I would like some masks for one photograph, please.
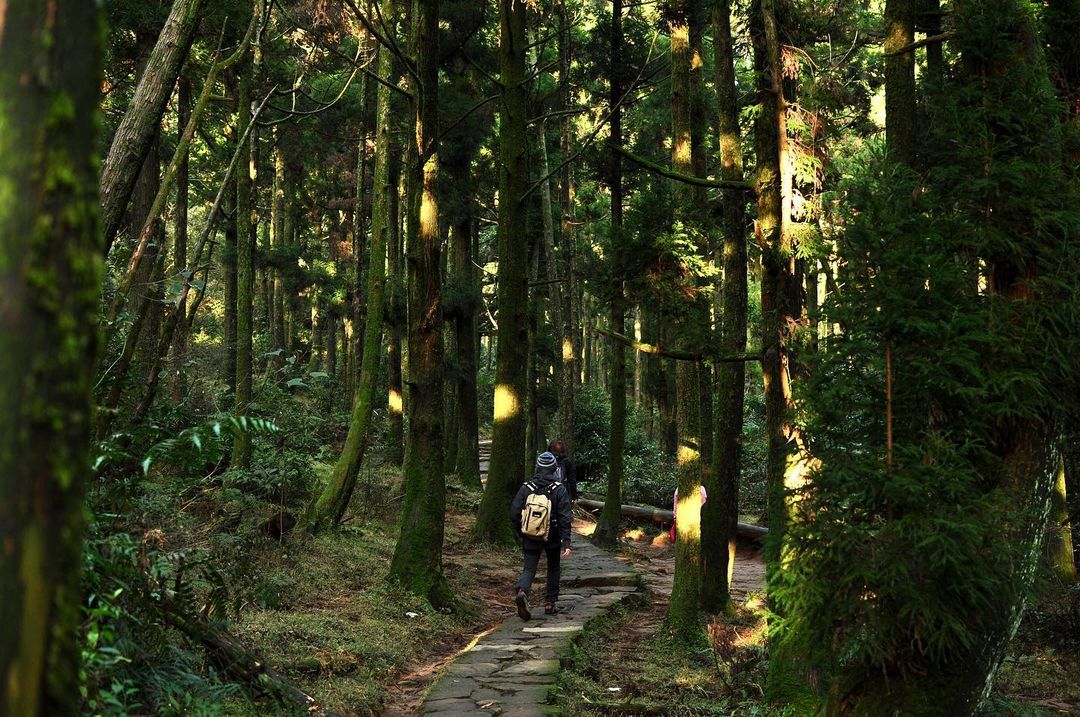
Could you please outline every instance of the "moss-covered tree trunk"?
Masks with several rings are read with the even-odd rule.
[[[339,523],[347,510],[363,460],[367,443],[378,380],[384,309],[386,253],[393,219],[391,212],[391,193],[397,189],[390,181],[392,113],[390,84],[394,79],[392,50],[379,46],[377,72],[381,81],[377,89],[376,110],[376,140],[372,212],[372,234],[366,292],[366,312],[359,380],[349,428],[344,447],[337,461],[329,482],[309,507],[302,521],[312,531]],[[395,9],[391,2],[383,2],[383,13],[390,23],[394,23]]]
[[[708,488],[709,499],[702,510],[702,544],[703,562],[702,607],[709,612],[720,612],[727,606],[735,555],[739,476],[745,383],[744,363],[719,363],[716,367],[717,404],[714,418],[715,434],[712,470]],[[728,355],[744,353],[746,346],[747,302],[746,196],[730,191],[722,197],[723,237],[721,256],[723,272],[721,321],[719,342],[721,353]],[[731,9],[729,0],[718,0],[713,7],[712,21],[713,25],[721,175],[724,180],[743,180],[743,160],[734,64],[734,47],[731,29]]]
[[[425,597],[435,606],[446,605],[452,598],[442,570],[445,496],[443,413],[444,362],[443,358],[438,178],[439,174],[438,121],[439,0],[413,0],[412,24],[417,76],[414,91],[416,110],[415,136],[420,166],[409,170],[423,172],[416,180],[420,190],[419,203],[410,216],[408,249],[409,287],[409,390],[410,425],[405,466],[405,493],[400,534],[391,565],[390,578],[410,591]]]
[[[176,169],[176,199],[174,208],[173,265],[179,272],[187,268],[187,256],[189,192],[189,150],[184,150]],[[187,321],[181,321],[177,327],[172,348],[170,371],[172,378],[172,399],[174,403],[182,400],[186,392],[187,384],[185,368],[188,343]],[[177,144],[181,142],[191,115],[191,80],[182,75],[179,80],[177,94],[177,129],[180,136]],[[185,297],[179,305],[179,310],[186,316],[187,303]]]
[[[270,350],[282,352],[271,357],[269,365],[275,372],[284,365],[287,348],[285,332],[285,292],[282,267],[278,254],[285,246],[285,164],[279,131],[275,131],[276,140],[273,152],[274,177],[272,186],[271,205],[271,252],[272,258],[271,300],[273,307],[271,312],[270,341]]]
[[[700,632],[699,609],[701,578],[700,522],[702,471],[700,430],[700,403],[698,365],[691,361],[679,361],[676,370],[677,427],[678,435],[677,460],[678,493],[674,583],[667,616],[668,625],[686,640],[696,638]],[[698,11],[697,0],[681,0],[670,5],[667,20],[670,42],[672,134],[672,170],[683,175],[693,175],[692,152],[693,103],[691,94],[693,51],[691,45],[691,16]],[[673,185],[674,223],[673,231],[687,234],[693,241],[696,225],[694,189],[688,184],[676,181]],[[695,296],[689,299],[695,306],[680,307],[676,321],[680,342],[700,340],[700,308]]]
[[[92,408],[91,387],[98,349],[97,314],[101,274],[96,133],[100,86],[100,42],[103,35],[96,4],[63,0],[47,4],[32,0],[12,0],[0,8],[0,276],[4,304],[0,316],[0,662],[0,714],[25,716],[74,714],[78,712],[80,655],[75,633],[81,619],[79,582]]]
[[[483,540],[512,543],[512,536],[507,517],[512,499],[523,479],[522,470],[525,457],[525,420],[528,355],[528,235],[526,229],[526,206],[524,198],[528,179],[527,154],[526,21],[526,4],[513,0],[500,0],[500,73],[502,101],[499,142],[501,163],[499,171],[498,284],[498,329],[492,450],[487,486],[478,513],[474,535]]]
[[[559,393],[559,437],[563,439],[569,452],[573,454],[574,412],[580,369],[578,362],[580,327],[575,307],[577,290],[573,224],[574,206],[571,182],[572,163],[568,163],[561,169],[558,191],[558,202],[562,217],[559,233],[559,269],[562,275],[560,318],[557,341]],[[571,35],[565,3],[560,2],[556,8],[557,22],[559,78],[555,112],[564,111],[570,106]],[[572,138],[570,114],[564,112],[560,120],[560,152],[563,157],[570,156]]]
[[[124,115],[113,137],[110,149],[104,160],[100,182],[103,233],[107,252],[119,230],[141,166],[155,137],[178,76],[186,59],[201,17],[201,0],[175,0],[168,17],[148,60],[128,110]]]
[[[236,364],[234,413],[239,416],[248,415],[252,400],[252,371],[255,232],[258,220],[254,198],[257,164],[255,153],[257,133],[253,128],[241,151],[241,162],[236,175],[236,257],[235,356]],[[261,51],[257,43],[241,63],[237,97],[237,133],[241,138],[251,123],[254,108],[252,90],[260,68]],[[250,467],[252,449],[250,433],[242,431],[235,435],[231,464],[232,469],[246,469]],[[262,3],[255,3],[256,11],[262,7]]]
[[[766,563],[769,570],[779,570],[780,547],[786,521],[784,474],[788,460],[787,411],[787,315],[789,311],[785,300],[791,275],[791,258],[781,231],[781,188],[782,138],[787,130],[781,78],[780,45],[773,0],[759,0],[752,15],[751,34],[758,77],[758,88],[763,105],[754,127],[757,162],[755,173],[758,212],[756,234],[762,254],[762,272],[761,291],[763,370],[765,401],[767,519],[771,532],[766,551]]]
[[[612,547],[617,544],[620,528],[626,428],[626,373],[625,350],[621,342],[611,341],[612,357],[610,368],[611,425],[609,447],[608,479],[604,504],[592,538],[599,546]],[[609,103],[610,112],[611,142],[614,146],[622,146],[622,115],[620,103],[623,90],[621,81],[623,33],[622,25],[623,5],[622,0],[613,0],[610,28]],[[621,156],[612,149],[609,154],[610,174],[612,240],[619,242],[623,223],[623,190]],[[610,330],[621,335],[625,334],[625,300],[623,282],[617,277],[611,289],[610,312]],[[619,268],[614,266],[615,274],[619,274]]]
[[[458,361],[455,390],[458,429],[456,433],[457,444],[455,472],[463,484],[480,488],[478,407],[477,398],[476,318],[479,307],[471,299],[466,310],[456,313],[454,321]],[[480,292],[475,280],[472,251],[474,219],[471,198],[466,200],[469,207],[453,232],[452,255],[454,271],[460,286],[472,297]]]
[[[236,271],[237,251],[237,221],[225,221],[223,245],[220,257],[224,299],[222,338],[222,355],[221,367],[224,379],[230,391],[235,392],[236,386],[236,303],[237,281]],[[235,217],[236,209],[236,192],[227,192],[224,198],[223,205],[224,214],[228,217]],[[235,144],[238,134],[235,130],[229,130],[226,134],[228,139],[226,145],[231,153],[235,148]],[[235,93],[236,82],[231,83]]]
[[[390,187],[390,214],[391,222],[388,240],[388,326],[387,337],[389,434],[388,439],[388,457],[392,464],[400,466],[404,459],[404,413],[402,370],[402,319],[404,312],[402,297],[401,258],[400,184],[401,164],[398,151],[392,151]]]

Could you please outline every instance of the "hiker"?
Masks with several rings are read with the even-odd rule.
[[[560,559],[568,558],[571,552],[571,502],[566,487],[557,475],[557,459],[551,452],[544,452],[537,458],[535,476],[520,487],[511,506],[510,519],[514,532],[521,542],[524,554],[524,569],[514,589],[517,611],[522,620],[530,620],[528,596],[539,563],[541,552],[547,555],[547,577],[544,612],[549,615],[560,611],[557,605],[559,595]]]
[[[678,511],[678,489],[676,488],[673,499],[673,522],[670,531],[670,540],[672,544],[676,541],[677,530],[676,530]],[[707,494],[705,486],[701,484],[700,489],[700,495],[701,505],[704,505],[707,501]]]
[[[579,498],[580,494],[577,488],[577,471],[576,467],[567,455],[565,443],[562,439],[555,439],[548,445],[548,451],[555,456],[558,470],[562,481],[566,486],[571,500],[575,501]]]

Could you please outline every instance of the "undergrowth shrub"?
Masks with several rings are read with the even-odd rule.
[[[659,445],[648,436],[645,413],[630,404],[627,410],[626,439],[624,453],[624,500],[662,507],[669,505],[676,484],[673,460],[662,451]],[[584,387],[578,395],[575,406],[574,451],[573,460],[587,481],[578,486],[585,491],[605,493],[608,469],[611,413],[609,397],[601,388]]]

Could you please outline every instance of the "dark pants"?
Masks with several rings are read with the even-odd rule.
[[[560,564],[561,545],[557,544],[550,546],[546,546],[542,549],[524,549],[524,570],[515,587],[515,591],[522,588],[528,594],[534,579],[542,552],[547,554],[547,563],[546,602],[556,603],[559,596]]]

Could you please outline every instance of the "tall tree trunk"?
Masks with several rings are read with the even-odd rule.
[[[187,246],[189,194],[189,152],[185,150],[176,169],[176,198],[174,210],[174,242],[173,265],[178,272],[184,270],[187,265]],[[173,378],[172,399],[174,403],[180,402],[185,396],[187,384],[185,366],[188,342],[188,332],[185,320],[178,326],[172,350],[171,365],[171,373]],[[191,115],[191,81],[181,74],[178,85],[177,102],[177,129],[181,135],[185,132]],[[186,315],[187,304],[185,298],[179,305],[179,309]]]
[[[236,273],[237,251],[237,221],[232,221],[225,224],[224,239],[221,256],[222,268],[222,279],[224,287],[223,336],[223,349],[222,366],[229,391],[235,393],[236,387],[236,356],[237,342],[236,309],[237,277]],[[237,208],[236,192],[227,192],[224,199],[224,212],[226,216],[235,216]],[[227,146],[232,150],[239,135],[235,128],[228,131],[229,140]]]
[[[402,332],[401,321],[405,310],[402,301],[401,258],[400,184],[401,164],[399,151],[392,151],[390,187],[391,191],[389,214],[391,222],[388,240],[389,268],[389,300],[388,361],[388,403],[389,421],[388,456],[392,464],[400,466],[404,459],[404,442],[402,362]]]
[[[0,201],[0,278],[5,304],[0,316],[0,514],[0,671],[0,714],[27,716],[75,714],[79,709],[80,654],[76,634],[81,618],[82,597],[79,586],[92,412],[91,388],[98,350],[97,314],[101,275],[101,244],[98,223],[96,132],[100,92],[100,30],[97,4],[62,0],[49,4],[26,0],[13,0],[0,9]]]
[[[718,404],[714,415],[715,437],[711,479],[707,487],[709,499],[702,508],[702,547],[703,561],[702,606],[708,612],[720,612],[727,608],[735,555],[736,527],[738,516],[738,491],[745,388],[745,364],[724,362],[716,366]],[[746,199],[741,193],[729,192],[723,196],[722,304],[719,346],[721,353],[728,355],[743,353],[746,348],[747,301]],[[726,180],[744,179],[738,100],[735,76],[730,0],[718,0],[714,5],[712,18],[715,55],[721,177]]]
[[[414,93],[416,108],[416,141],[422,176],[416,179],[421,192],[419,207],[411,210],[409,226],[409,328],[410,424],[405,469],[405,492],[401,530],[390,569],[390,578],[411,592],[424,596],[435,606],[446,605],[452,598],[442,570],[442,547],[444,531],[445,487],[442,415],[443,364],[438,177],[439,171],[438,118],[439,0],[414,0],[412,17],[417,79]]]
[[[575,310],[577,293],[573,227],[574,205],[571,183],[571,163],[566,163],[561,172],[559,184],[559,202],[562,218],[559,235],[559,249],[560,269],[563,279],[561,290],[561,322],[558,326],[559,386],[559,433],[569,452],[573,454],[574,414],[577,388],[580,380],[580,367],[578,363],[580,327],[579,312]],[[559,80],[556,111],[564,111],[560,121],[560,155],[565,158],[570,156],[572,138],[570,114],[565,112],[570,106],[571,37],[565,0],[560,0],[557,7]]]
[[[626,371],[625,350],[622,343],[612,340],[611,345],[612,352],[610,397],[611,407],[608,478],[605,502],[593,534],[595,543],[607,547],[614,547],[618,541],[620,527],[626,427]],[[623,146],[621,100],[623,90],[621,74],[623,65],[622,59],[623,31],[622,26],[623,0],[612,0],[612,15],[609,30],[610,34],[609,99],[611,142],[613,146]],[[621,240],[624,195],[622,181],[621,156],[613,149],[609,152],[610,176],[612,241],[617,245]],[[625,302],[623,282],[618,276],[611,287],[610,314],[610,330],[621,335],[625,334]]]
[[[354,325],[352,348],[352,365],[350,369],[350,385],[358,386],[360,366],[364,349],[365,313],[362,300],[366,297],[364,282],[367,265],[370,261],[370,255],[364,249],[374,210],[374,169],[366,127],[362,127],[356,169],[356,195],[353,209],[354,223],[353,234],[354,248],[352,273],[354,277],[353,298],[351,314]],[[362,79],[361,95],[364,105],[363,118],[377,112],[377,85],[365,75]]]
[[[457,312],[454,318],[454,328],[458,362],[455,391],[458,428],[455,472],[464,485],[480,488],[478,408],[477,398],[476,318],[478,307],[470,304],[466,310]],[[472,250],[474,220],[471,201],[471,187],[465,190],[469,206],[452,233],[452,264],[460,287],[479,294],[479,288],[475,284]]]
[[[254,249],[258,217],[254,197],[257,167],[256,149],[258,132],[253,127],[241,153],[241,164],[237,171],[236,192],[236,379],[234,413],[239,416],[248,415],[252,400],[253,305],[254,293]],[[237,97],[237,132],[242,136],[251,123],[254,109],[252,90],[260,71],[262,51],[257,41],[250,50],[250,61],[246,57],[242,65]],[[247,470],[250,466],[252,454],[251,436],[247,431],[235,434],[231,464],[232,469]],[[262,2],[255,2],[255,13],[261,12]]]
[[[104,160],[100,183],[100,192],[102,207],[102,221],[106,253],[111,246],[119,229],[138,174],[138,169],[142,164],[156,135],[177,78],[186,59],[199,23],[201,0],[174,0],[170,14],[160,34],[137,86],[129,108],[125,113],[113,137],[110,149]]]
[[[286,353],[288,349],[285,326],[286,321],[285,290],[279,253],[285,248],[287,240],[285,233],[286,200],[285,193],[285,161],[282,150],[280,134],[275,133],[277,139],[273,153],[274,175],[271,202],[271,241],[274,264],[271,293],[273,306],[270,334],[271,336],[270,349],[281,353],[271,358],[270,366],[272,370],[277,371],[284,365]]]
[[[885,39],[883,47],[885,56],[886,112],[886,135],[889,154],[897,162],[908,165],[913,163],[917,143],[916,124],[915,71],[915,51],[899,52],[914,41],[916,0],[885,0]]]
[[[376,144],[373,191],[371,257],[367,278],[366,316],[358,388],[346,441],[329,482],[310,506],[302,522],[312,531],[340,523],[348,507],[364,457],[378,381],[385,292],[385,257],[394,218],[391,212],[391,194],[397,190],[390,180],[391,150],[390,144],[391,124],[391,90],[388,85],[394,81],[394,56],[387,47],[379,46],[377,71],[380,82],[377,89],[376,112]],[[383,12],[392,24],[396,15],[393,4],[384,0]]]
[[[667,616],[668,625],[685,639],[694,639],[700,632],[699,612],[701,569],[700,522],[702,471],[700,425],[699,373],[696,362],[678,361],[676,368],[676,390],[678,437],[677,462],[678,493],[674,583]],[[667,18],[671,50],[672,170],[685,175],[693,175],[692,154],[693,103],[691,68],[694,57],[691,42],[691,16],[699,10],[697,0],[677,0],[670,5]],[[693,187],[677,181],[673,186],[675,231],[691,232],[697,227]],[[694,298],[695,306],[680,307],[676,321],[680,339],[685,342],[700,340],[699,302]]]
[[[528,177],[527,161],[526,4],[513,0],[500,0],[500,72],[502,103],[499,140],[501,163],[499,190],[498,337],[492,451],[487,485],[478,513],[475,532],[477,538],[511,544],[512,536],[508,516],[509,506],[523,478],[526,393],[528,354],[528,239],[524,196]]]

